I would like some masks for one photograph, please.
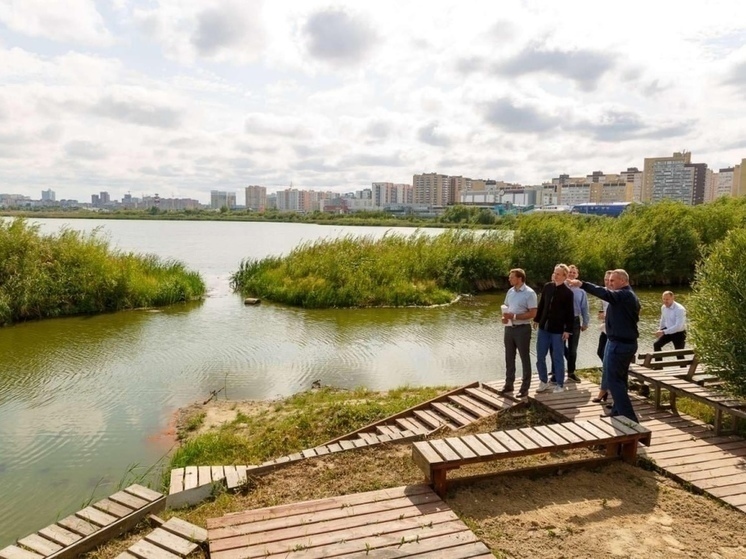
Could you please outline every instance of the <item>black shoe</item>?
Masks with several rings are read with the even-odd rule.
[[[575,373],[570,373],[572,374],[568,374],[568,380],[573,381],[577,383],[580,383],[581,381],[582,380],[578,378]]]
[[[606,402],[608,398],[609,393],[607,390],[602,396],[594,398],[591,399],[591,402],[596,403]]]
[[[556,384],[556,378],[555,374],[551,374],[549,377],[549,383]]]
[[[517,398],[522,399],[527,397],[528,395],[528,390],[520,390],[516,395]]]
[[[506,394],[508,394],[514,392],[514,390],[512,387],[505,386],[496,392],[501,395]]]

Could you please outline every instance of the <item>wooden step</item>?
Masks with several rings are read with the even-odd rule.
[[[477,417],[481,418],[488,417],[495,414],[495,410],[487,409],[467,396],[463,395],[455,395],[448,398],[450,401],[466,411]]]
[[[496,392],[483,386],[478,388],[468,388],[465,392],[473,398],[483,402],[491,407],[496,409],[499,411],[503,410],[515,405],[514,401],[496,393]]]
[[[142,539],[134,543],[125,551],[119,554],[115,559],[182,559],[194,552],[207,541],[207,531],[203,528],[174,517],[163,523]],[[155,520],[160,522],[160,518]]]
[[[135,484],[104,499],[82,509],[37,532],[19,540],[16,545],[12,545],[0,550],[0,559],[71,559],[95,548],[131,530],[144,518],[165,508],[166,496],[137,484]]]
[[[440,402],[435,402],[430,405],[441,414],[449,418],[460,427],[468,425],[474,422],[477,418],[465,412],[458,410],[454,407]]]
[[[448,419],[440,414],[435,410],[429,409],[431,410],[416,410],[413,412],[418,419],[418,420],[432,429],[436,429],[442,426],[446,426],[454,431],[458,427]]]

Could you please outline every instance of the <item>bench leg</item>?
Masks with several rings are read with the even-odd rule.
[[[623,460],[627,463],[635,465],[637,460],[637,454],[638,444],[637,440],[632,442],[622,444],[621,452],[621,456]]]
[[[722,433],[722,410],[716,407],[715,412],[714,423],[714,427],[715,435],[718,436]]]
[[[446,478],[447,470],[443,469],[433,469],[431,471],[430,480],[436,493],[437,493],[440,498],[445,498],[447,489],[446,485],[447,483]]]
[[[675,393],[671,391],[669,391],[669,398],[670,402],[671,410],[675,415],[679,415],[676,405],[676,399],[677,397]]]
[[[661,386],[656,384],[654,388],[654,394],[655,392],[654,398],[655,408],[656,410],[660,409],[661,401]]]
[[[617,443],[613,443],[611,444],[607,444],[605,448],[605,455],[608,457],[615,457],[620,455],[620,445]]]

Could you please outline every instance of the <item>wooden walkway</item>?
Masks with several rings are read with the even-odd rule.
[[[640,449],[639,456],[650,459],[664,472],[681,481],[686,482],[704,492],[725,502],[746,513],[746,439],[736,436],[716,436],[712,426],[686,414],[676,415],[667,410],[656,410],[652,402],[631,393],[630,397],[641,424],[652,431],[652,441],[650,447]],[[598,418],[604,407],[590,401],[598,392],[599,386],[584,381],[579,384],[567,384],[568,390],[560,394],[531,392],[530,397],[543,404],[563,418],[574,421]]]
[[[490,551],[427,485],[415,485],[239,512],[207,521],[210,559],[242,559],[257,558],[308,559],[326,557],[367,558],[391,558],[418,557],[458,559],[488,559],[494,557]]]
[[[175,469],[171,472],[168,507],[175,508],[196,504],[209,497],[217,485],[223,485],[233,491],[246,483],[247,475],[258,475],[309,458],[385,443],[397,443],[423,439],[441,427],[454,431],[507,409],[522,404],[517,401],[497,394],[495,388],[475,382],[438,396],[428,401],[320,445],[256,465],[218,466],[193,466]]]

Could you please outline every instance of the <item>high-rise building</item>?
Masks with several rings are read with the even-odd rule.
[[[235,192],[220,191],[216,190],[211,190],[211,209],[221,209],[222,207],[233,208],[236,206],[236,196]]]
[[[260,211],[261,212],[265,210],[267,206],[267,200],[266,187],[260,186],[254,186],[250,185],[245,188],[245,205],[248,210]]]
[[[691,205],[693,190],[693,184],[686,184],[691,173],[685,170],[684,165],[691,164],[691,152],[684,151],[676,152],[670,157],[645,158],[644,163],[642,193],[642,202],[655,202],[665,199],[671,199],[680,200]]]
[[[619,173],[622,180],[628,185],[627,188],[628,192],[625,201],[630,201],[641,202],[643,198],[643,172],[639,171],[637,167],[628,167],[626,170]]]
[[[54,202],[56,199],[56,195],[54,191],[50,189],[46,190],[41,191],[41,201],[44,202]]]
[[[91,205],[94,207],[99,207],[101,206],[101,202],[100,197],[98,194],[92,194],[91,197]]]
[[[101,206],[105,206],[111,203],[111,201],[109,193],[105,191],[101,191],[99,197],[100,195],[100,202]]]
[[[703,163],[697,163],[685,165],[685,169],[689,170],[691,178],[687,178],[687,183],[691,182],[692,187],[691,204],[694,205],[698,205],[704,203],[705,199],[705,191],[708,172],[707,164]]]
[[[413,176],[413,203],[431,206],[444,206],[448,204],[450,199],[450,183],[449,176],[435,173],[428,173],[426,174],[418,174]]]
[[[376,206],[380,208],[390,204],[397,203],[396,197],[397,193],[394,183],[388,182],[374,182],[371,187],[373,203]]]

